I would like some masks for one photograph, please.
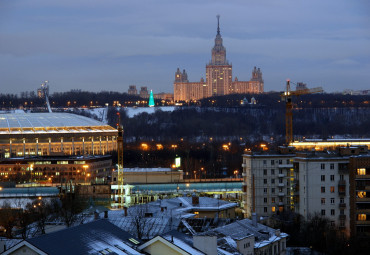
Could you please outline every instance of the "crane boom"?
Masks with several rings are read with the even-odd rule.
[[[286,90],[285,92],[281,94],[282,101],[286,101],[286,113],[285,117],[286,133],[286,145],[289,145],[292,141],[293,143],[293,111],[292,96],[297,96],[309,94],[319,93],[323,92],[323,91],[322,87],[318,87],[310,89],[303,89],[292,91],[291,92],[290,85],[290,80],[287,80],[286,86]]]

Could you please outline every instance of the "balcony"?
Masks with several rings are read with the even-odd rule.
[[[285,174],[278,174],[278,177],[285,177]]]
[[[340,203],[339,206],[340,209],[342,209],[346,208],[346,203]]]
[[[341,220],[345,220],[346,219],[346,215],[342,214],[343,215],[339,215],[339,219]]]
[[[283,183],[279,183],[278,186],[280,187],[284,187],[286,185]]]
[[[285,193],[281,192],[280,192],[279,191],[278,196],[282,196],[280,197],[285,196]]]
[[[356,200],[356,202],[370,202],[370,197],[362,197],[364,198],[357,197]]]
[[[366,180],[366,179],[370,180],[370,175],[356,175],[355,178],[357,180]]]
[[[359,221],[358,219],[356,222],[356,225],[370,225],[370,220],[361,221],[363,220]]]

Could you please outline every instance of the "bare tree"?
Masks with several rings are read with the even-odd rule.
[[[84,215],[82,213],[85,208],[86,210],[87,204],[86,200],[74,194],[67,194],[67,195],[61,198],[61,202],[60,215],[63,221],[66,225],[68,227],[72,226],[74,223],[79,221],[82,223],[84,219]]]
[[[130,213],[132,228],[130,232],[134,235],[135,235],[140,239],[149,239],[153,233],[152,232],[155,225],[157,219],[152,217],[152,214],[148,212],[147,211],[145,206],[136,206],[132,208],[131,207]]]

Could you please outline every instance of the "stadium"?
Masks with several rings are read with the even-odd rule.
[[[106,124],[96,120],[82,116],[68,113],[14,113],[10,114],[0,114],[0,158],[7,158],[37,156],[64,155],[104,155],[117,149],[117,145],[116,140],[118,132],[117,130]]]
[[[110,152],[117,150],[117,139],[118,131],[110,126],[96,120],[82,116],[68,113],[26,113],[22,113],[0,114],[0,182],[12,181],[18,183],[36,182],[59,183],[70,181],[76,182],[103,181],[110,175],[112,163]]]

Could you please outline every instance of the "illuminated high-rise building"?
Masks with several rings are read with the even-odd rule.
[[[212,50],[212,57],[210,62],[206,66],[206,81],[201,78],[200,82],[189,82],[186,71],[181,72],[179,68],[177,70],[175,74],[174,89],[174,101],[193,101],[208,97],[238,93],[262,93],[264,89],[264,83],[262,77],[262,73],[260,69],[255,67],[252,72],[252,77],[250,81],[239,81],[236,76],[234,82],[232,79],[232,66],[226,58],[226,49],[223,45],[223,40],[220,31],[219,15],[218,15],[217,33],[215,39],[215,44]]]

